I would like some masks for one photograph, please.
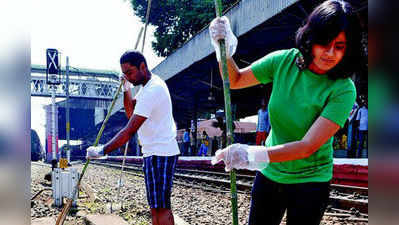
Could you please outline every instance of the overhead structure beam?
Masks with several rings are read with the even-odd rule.
[[[69,76],[77,76],[92,77],[101,78],[99,77],[105,78],[109,78],[113,80],[119,81],[119,79],[118,72],[109,70],[100,70],[90,69],[80,68],[70,67],[69,70]],[[31,67],[31,73],[47,74],[46,73],[46,66],[33,64]],[[66,68],[62,66],[61,70],[61,74],[65,74],[66,72]]]
[[[282,0],[276,1],[254,0],[242,0],[225,14],[230,20],[234,34],[238,37],[243,35],[257,26],[263,23],[267,20],[276,15],[286,8],[295,3],[299,0]],[[167,80],[177,74],[188,68],[194,63],[201,60],[215,52],[210,43],[208,29],[204,29],[188,41],[180,48],[165,59],[152,70],[155,74],[159,74],[163,80]],[[193,54],[193,49],[195,49],[196,54]]]
[[[84,98],[97,99],[112,100],[115,93],[118,87],[119,83],[116,81],[106,81],[95,79],[79,79],[76,77],[73,79],[69,79],[69,83],[68,88],[70,97],[77,97]],[[36,96],[51,97],[51,91],[49,85],[46,84],[46,76],[31,75],[31,95]],[[57,86],[55,92],[55,97],[66,97],[66,87],[67,89],[66,81],[65,77],[61,79],[61,85]]]

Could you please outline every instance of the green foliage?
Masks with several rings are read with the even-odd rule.
[[[149,19],[149,24],[155,25],[156,29],[154,35],[156,40],[152,42],[152,47],[158,56],[167,56],[179,48],[188,40],[210,23],[210,22],[215,16],[215,9],[214,0],[152,0],[151,5],[151,9]],[[146,12],[147,8],[148,0],[130,0],[134,13],[145,23]],[[223,0],[223,11],[234,4],[238,0]]]

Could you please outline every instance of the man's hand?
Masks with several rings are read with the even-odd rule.
[[[237,39],[233,33],[230,27],[230,23],[227,17],[223,16],[224,17],[218,17],[212,20],[209,27],[209,31],[212,45],[214,46],[216,52],[217,60],[220,61],[220,59],[219,40],[223,39],[225,40],[226,52],[226,56],[231,58],[234,54],[236,50],[238,40]]]
[[[104,156],[104,146],[102,145],[100,146],[90,146],[87,150],[86,160],[87,159],[94,159],[99,158],[103,156]]]
[[[123,92],[125,92],[132,88],[132,84],[127,80],[123,74],[122,73],[119,77],[120,82],[124,83],[123,84],[122,88]]]
[[[233,144],[225,148],[217,151],[216,150],[215,156],[212,160],[212,164],[214,165],[219,162],[224,160],[225,166],[225,170],[229,171],[234,168],[235,169],[261,170],[267,167],[269,160],[268,154],[266,148],[262,146],[251,146],[243,144]]]

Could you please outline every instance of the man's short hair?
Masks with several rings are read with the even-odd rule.
[[[144,57],[139,51],[129,50],[130,51],[126,51],[121,57],[120,60],[120,64],[128,63],[133,66],[137,67],[139,69],[140,64],[143,62],[147,68],[147,64],[146,61]]]

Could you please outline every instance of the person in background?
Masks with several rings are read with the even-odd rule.
[[[258,121],[256,129],[256,145],[264,145],[267,137],[270,125],[269,122],[268,112],[266,103],[264,99],[262,99],[261,103],[261,107],[258,111]]]
[[[347,144],[348,157],[351,158],[355,158],[356,156],[356,150],[357,144],[356,146],[357,140],[357,130],[358,124],[356,119],[359,108],[359,105],[355,102],[348,118],[348,140]]]
[[[190,132],[190,151],[188,155],[191,156],[195,156],[196,154],[197,149],[196,145],[196,141],[195,134],[194,132]]]
[[[186,128],[184,133],[183,136],[183,149],[182,156],[187,156],[189,152],[190,144],[190,135],[189,130],[190,129]]]
[[[206,156],[207,154],[209,143],[209,137],[206,132],[207,131],[203,131],[202,138],[201,143],[202,141],[199,151],[198,156]]]
[[[218,138],[215,136],[214,136],[211,143],[212,143],[211,150],[211,156],[214,156],[216,151],[219,147]]]
[[[359,120],[359,145],[357,151],[357,157],[362,157],[362,152],[365,140],[366,139],[367,139],[366,143],[366,147],[368,150],[368,111],[367,102],[364,100],[363,99],[361,106],[357,115],[357,120]]]
[[[215,116],[216,122],[215,120],[212,124],[213,127],[218,128],[222,130],[221,142],[219,144],[222,148],[226,147],[227,139],[227,130],[225,118],[225,114],[224,110],[218,110],[217,112],[216,110]],[[234,131],[236,127],[234,121],[233,121],[232,125],[233,131]]]

